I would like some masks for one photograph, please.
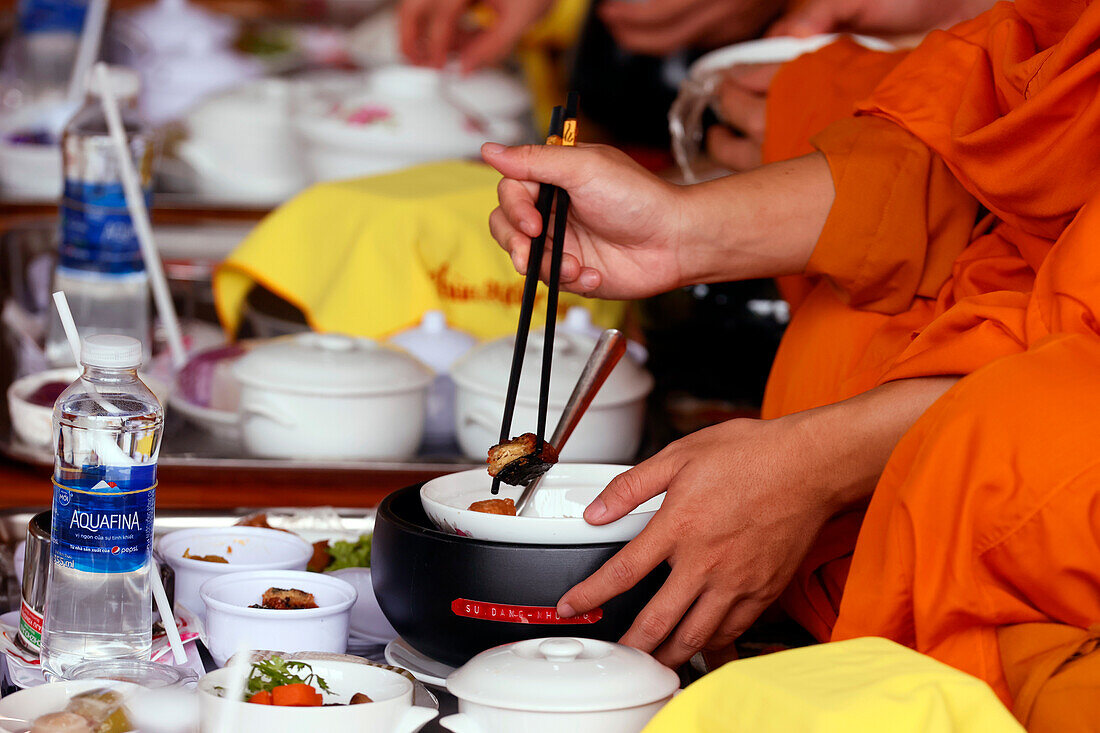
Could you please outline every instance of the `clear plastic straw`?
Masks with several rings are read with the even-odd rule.
[[[172,608],[168,600],[162,581],[157,563],[152,560],[152,585],[153,595],[172,650],[174,659],[177,665],[187,664],[187,654],[184,649]]]
[[[52,295],[78,370],[81,374],[80,378],[90,393],[94,395],[97,402],[108,414],[117,414],[121,412],[114,404],[101,397],[94,384],[82,377],[81,340],[64,291],[56,291]]]
[[[99,53],[108,8],[109,0],[90,0],[85,16],[85,20],[67,93],[69,103],[75,105],[83,98],[88,74]]]
[[[148,211],[128,144],[117,101],[111,88],[107,65],[101,62],[94,67],[101,89],[101,102],[108,125],[108,129],[120,161],[120,170],[125,197],[149,276],[158,313],[165,327],[170,355],[174,368],[179,371],[186,362],[186,354],[180,326],[160,257],[156,247]]]

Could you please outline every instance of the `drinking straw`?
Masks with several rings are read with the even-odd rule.
[[[120,170],[126,201],[149,275],[157,310],[165,327],[171,359],[175,369],[181,369],[186,362],[186,352],[183,342],[181,329],[155,242],[148,212],[138,177],[129,148],[117,101],[110,85],[107,65],[101,62],[96,64],[95,69],[101,89],[100,96],[110,135],[115,145],[120,163]]]
[[[152,585],[153,595],[172,650],[174,659],[177,665],[187,664],[187,654],[183,646],[171,605],[168,600],[161,578],[159,568],[155,560],[151,560],[152,569]]]
[[[240,707],[237,703],[242,702],[249,675],[251,653],[242,642],[230,661],[228,678],[223,693],[223,699],[230,700],[230,704],[220,706],[222,712],[213,728],[215,733],[236,733],[240,730],[236,725],[236,720]]]
[[[69,84],[67,95],[68,102],[74,105],[82,99],[84,94],[88,73],[99,52],[109,0],[91,0],[86,11],[85,20]]]
[[[81,354],[81,340],[64,291],[55,291],[52,296],[78,369],[81,373],[80,379],[102,408],[110,414],[119,414],[120,410],[112,403],[102,398],[94,384],[83,377]]]

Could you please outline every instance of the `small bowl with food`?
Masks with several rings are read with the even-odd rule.
[[[234,526],[230,527],[179,530],[164,535],[159,541],[158,551],[175,573],[175,600],[205,620],[206,610],[199,593],[202,584],[214,577],[254,570],[304,570],[314,553],[313,546],[295,534],[278,530],[255,527]]]
[[[398,671],[361,660],[330,658],[316,654],[254,657],[240,700],[230,700],[225,695],[236,686],[232,676],[236,671],[232,666],[211,672],[200,680],[198,687],[203,730],[216,730],[229,723],[234,730],[263,731],[267,733],[300,733],[304,731],[331,731],[372,730],[414,733],[438,714],[434,708],[414,706],[414,683]]]
[[[37,733],[97,733],[101,731],[121,732],[134,730],[124,705],[125,700],[141,689],[138,685],[114,680],[72,680],[51,683],[19,691],[5,697],[0,702],[0,731],[33,731]]]
[[[419,491],[425,513],[435,526],[445,532],[475,539],[530,544],[579,544],[630,541],[643,529],[661,505],[664,494],[651,498],[625,517],[606,525],[590,525],[583,518],[584,509],[614,478],[627,470],[629,466],[602,464],[556,464],[547,471],[524,516],[515,516],[515,503],[524,487],[503,485],[496,496],[491,494],[492,477],[482,468],[445,475],[427,482]]]
[[[353,585],[332,575],[288,570],[263,570],[222,575],[208,580],[201,588],[200,595],[206,607],[205,643],[215,661],[221,666],[240,649],[279,649],[289,652],[305,651],[343,653],[347,647],[351,609],[359,595]]]
[[[75,367],[62,367],[20,377],[9,385],[7,395],[12,431],[19,440],[28,446],[38,449],[49,449],[53,439],[52,424],[54,403],[63,391],[80,376]],[[164,384],[142,373],[140,378],[164,405],[169,391]]]

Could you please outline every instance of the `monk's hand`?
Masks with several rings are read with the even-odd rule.
[[[758,35],[770,21],[776,17],[786,3],[780,0],[608,0],[598,6],[599,15],[619,45],[637,53],[652,55],[664,55],[685,47],[714,48]]]
[[[486,6],[492,13],[492,19],[482,28],[465,28],[467,11],[475,4],[475,0],[402,0],[399,10],[399,32],[402,51],[410,61],[416,64],[443,67],[451,53],[456,53],[462,71],[467,72],[502,61],[511,53],[525,31],[545,14],[553,4],[553,0],[481,0],[480,4]]]
[[[677,666],[702,649],[723,649],[739,636],[783,591],[826,520],[837,510],[826,493],[820,491],[822,462],[814,459],[817,442],[806,412],[771,421],[735,420],[691,434],[615,479],[585,511],[585,520],[600,525],[620,518],[651,497],[667,490],[663,505],[639,535],[591,576],[564,594],[557,607],[563,617],[588,612],[633,586],[665,560],[671,567],[671,575],[622,638],[622,643],[654,653],[665,665]]]
[[[731,171],[743,171],[758,167],[761,163],[761,152],[764,138],[766,115],[766,95],[779,64],[739,65],[726,70],[718,91],[716,106],[722,124],[711,126],[707,132],[707,151],[716,162]]]
[[[498,187],[500,206],[491,213],[489,222],[492,235],[504,250],[508,251],[518,272],[526,273],[532,238],[541,232],[542,221],[535,205],[540,181],[566,188],[571,198],[560,277],[561,288],[572,292],[610,299],[637,299],[663,292],[684,284],[681,239],[690,235],[684,201],[685,188],[674,186],[647,172],[622,152],[604,145],[580,145],[574,148],[540,145],[506,147],[491,143],[482,146],[483,159],[504,175]],[[549,258],[544,256],[541,277],[548,279]]]
[[[994,5],[996,0],[891,0],[887,3],[880,0],[808,0],[794,6],[793,10],[778,21],[768,30],[768,35],[790,35],[803,37],[817,34],[843,31],[878,35],[897,36],[926,33],[937,28],[946,28],[980,14]]]

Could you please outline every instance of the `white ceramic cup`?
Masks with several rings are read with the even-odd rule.
[[[265,528],[232,526],[220,528],[203,528],[177,531],[164,535],[158,543],[158,551],[175,572],[175,601],[205,620],[205,606],[200,596],[200,588],[208,580],[215,577],[252,570],[304,570],[313,553],[313,547],[295,534]],[[186,551],[193,555],[218,555],[229,560],[227,564],[183,558]]]
[[[327,574],[281,570],[263,570],[229,574],[210,579],[200,588],[200,595],[206,607],[206,644],[216,663],[222,665],[241,648],[253,650],[277,649],[286,652],[319,652],[342,653],[346,651],[349,631],[350,611],[357,598],[357,591],[350,583]],[[272,587],[305,591],[314,595],[318,608],[279,610],[248,607],[260,603],[263,592]]]

